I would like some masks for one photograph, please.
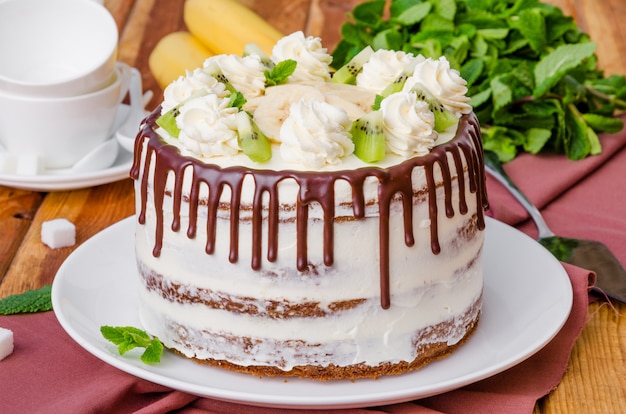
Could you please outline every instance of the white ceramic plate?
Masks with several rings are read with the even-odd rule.
[[[0,185],[21,189],[36,191],[60,191],[71,190],[90,187],[117,181],[128,178],[133,159],[133,154],[121,148],[114,164],[109,167],[101,170],[85,172],[77,172],[70,169],[51,170],[47,170],[35,175],[22,175],[16,174],[0,173]],[[115,130],[128,118],[129,108],[127,104],[120,104],[114,125],[113,130]],[[113,135],[111,139],[116,139]]]
[[[519,363],[537,352],[555,336],[567,319],[572,305],[572,290],[570,281],[562,266],[540,245],[518,230],[488,218],[485,248],[485,281],[483,313],[476,332],[463,346],[446,358],[435,362],[416,372],[373,380],[319,382],[292,378],[261,378],[197,364],[167,351],[158,365],[144,365],[133,351],[121,357],[114,346],[102,338],[98,328],[103,325],[130,325],[139,327],[136,287],[137,282],[134,252],[134,216],[106,229],[78,247],[60,268],[53,283],[52,298],[55,313],[60,323],[72,338],[93,355],[115,367],[141,378],[196,395],[259,406],[290,408],[342,408],[381,405],[413,400],[449,391],[491,376]]]

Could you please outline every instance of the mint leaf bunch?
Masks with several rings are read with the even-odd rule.
[[[141,360],[147,364],[159,363],[164,349],[163,345],[158,338],[151,336],[141,329],[130,326],[120,326],[116,327],[108,326],[103,326],[99,329],[104,338],[118,346],[118,352],[122,355],[135,348],[146,348],[141,356]]]
[[[400,50],[436,59],[444,55],[467,82],[472,105],[481,124],[484,148],[495,152],[502,162],[510,161],[521,151],[535,154],[545,150],[564,154],[573,161],[602,152],[597,134],[601,132],[615,133],[623,129],[623,121],[615,117],[626,108],[626,77],[614,75],[606,77],[597,67],[594,43],[577,26],[572,18],[564,15],[559,8],[534,0],[391,0],[387,19],[384,0],[374,0],[357,5],[341,28],[341,39],[333,53],[333,66],[337,69],[368,44],[375,49]]]
[[[0,315],[9,315],[21,313],[32,313],[52,310],[51,289],[51,285],[46,285],[39,289],[30,290],[20,294],[13,295],[0,299]]]

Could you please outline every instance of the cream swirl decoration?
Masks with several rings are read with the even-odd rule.
[[[435,119],[426,102],[417,100],[415,92],[398,92],[384,99],[381,103],[381,110],[383,114],[383,130],[385,134],[387,151],[406,158],[428,154],[434,145],[438,135],[434,130]]]
[[[276,63],[290,59],[295,60],[297,64],[295,71],[289,78],[289,82],[309,82],[328,81],[330,78],[330,64],[332,61],[332,57],[322,45],[320,37],[306,36],[300,31],[284,37],[277,42],[272,51],[271,60]]]
[[[462,78],[457,70],[451,68],[449,62],[444,56],[436,60],[429,58],[417,64],[414,69],[413,75],[408,78],[403,88],[404,91],[409,90],[418,83],[424,85],[428,90],[432,94],[448,109],[458,115],[471,113],[472,108],[469,104],[470,98],[466,96],[467,90],[467,82]]]
[[[263,95],[265,88],[265,77],[264,72],[266,68],[261,62],[260,57],[256,55],[250,55],[245,57],[241,57],[237,55],[217,55],[207,59],[204,64],[205,69],[215,64],[220,68],[224,75],[236,90],[240,92],[249,99]]]
[[[349,131],[351,122],[344,110],[338,107],[321,101],[313,100],[308,101],[303,99],[291,105],[289,115],[280,129],[280,151],[283,159],[289,162],[298,163],[313,169],[321,168],[327,164],[339,164],[342,158],[350,154],[355,150]]]
[[[200,68],[198,68],[193,71],[188,71],[186,76],[181,76],[173,82],[168,85],[164,90],[164,99],[161,108],[161,112],[164,113],[184,102],[188,99],[206,94],[215,94],[221,97],[225,96],[229,93],[226,89],[224,84],[220,82]]]
[[[213,94],[191,99],[180,108],[180,113],[176,118],[177,126],[181,129],[178,139],[183,148],[195,155],[200,157],[233,156],[240,152],[234,115],[238,112],[237,108],[229,107],[229,99],[221,98]]]
[[[363,65],[362,70],[356,77],[356,85],[363,88],[370,90],[376,93],[380,93],[388,86],[395,81],[409,68],[416,63],[425,60],[422,56],[415,57],[414,55],[400,51],[396,51],[380,49],[373,53],[368,61]]]

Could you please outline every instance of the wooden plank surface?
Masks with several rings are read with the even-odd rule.
[[[131,180],[127,179],[116,183],[75,191],[44,193],[17,190],[0,186],[0,298],[51,282],[60,264],[76,247],[53,250],[41,244],[39,234],[43,221],[58,217],[68,218],[77,225],[78,245],[107,226],[134,213],[133,193]],[[620,305],[615,311],[604,304],[594,304],[589,307],[589,321],[575,345],[567,372],[558,388],[536,405],[534,413],[612,413],[623,412],[626,402],[626,323],[622,314],[626,313],[626,307]],[[105,5],[113,14],[120,30],[119,59],[141,70],[145,89],[155,92],[149,108],[153,107],[162,99],[162,92],[148,69],[147,61],[150,52],[158,40],[167,33],[185,29],[182,14],[184,0],[105,0]],[[560,6],[566,14],[573,16],[579,24],[598,44],[599,65],[608,73],[626,74],[626,4],[625,0],[547,0],[548,3]],[[357,0],[239,0],[258,13],[284,33],[302,29],[308,34],[322,37],[325,45],[331,50],[339,39],[339,27]]]

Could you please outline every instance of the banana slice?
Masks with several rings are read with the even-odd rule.
[[[322,82],[309,85],[299,84],[285,84],[267,88],[264,96],[249,101],[243,109],[254,113],[254,121],[264,134],[274,141],[278,141],[281,127],[284,121],[289,115],[291,104],[303,100],[313,100],[322,101],[341,108],[345,110],[349,118],[353,121],[370,112],[375,99],[375,93],[353,85],[337,84]]]
[[[372,111],[372,106],[374,103],[376,94],[371,91],[351,85],[327,83],[322,83],[319,88],[324,95],[327,103],[341,107],[346,111],[350,119],[353,121]]]
[[[285,84],[267,88],[263,97],[255,101],[256,107],[254,111],[254,120],[258,127],[266,136],[275,141],[279,141],[279,133],[284,120],[288,117],[291,104],[299,101],[303,99],[310,100],[324,101],[324,95],[314,86],[295,84]]]
[[[329,104],[342,108],[347,114],[349,119],[353,121],[361,117],[366,114],[362,107],[341,97],[336,95],[330,94],[325,97],[325,101]]]

